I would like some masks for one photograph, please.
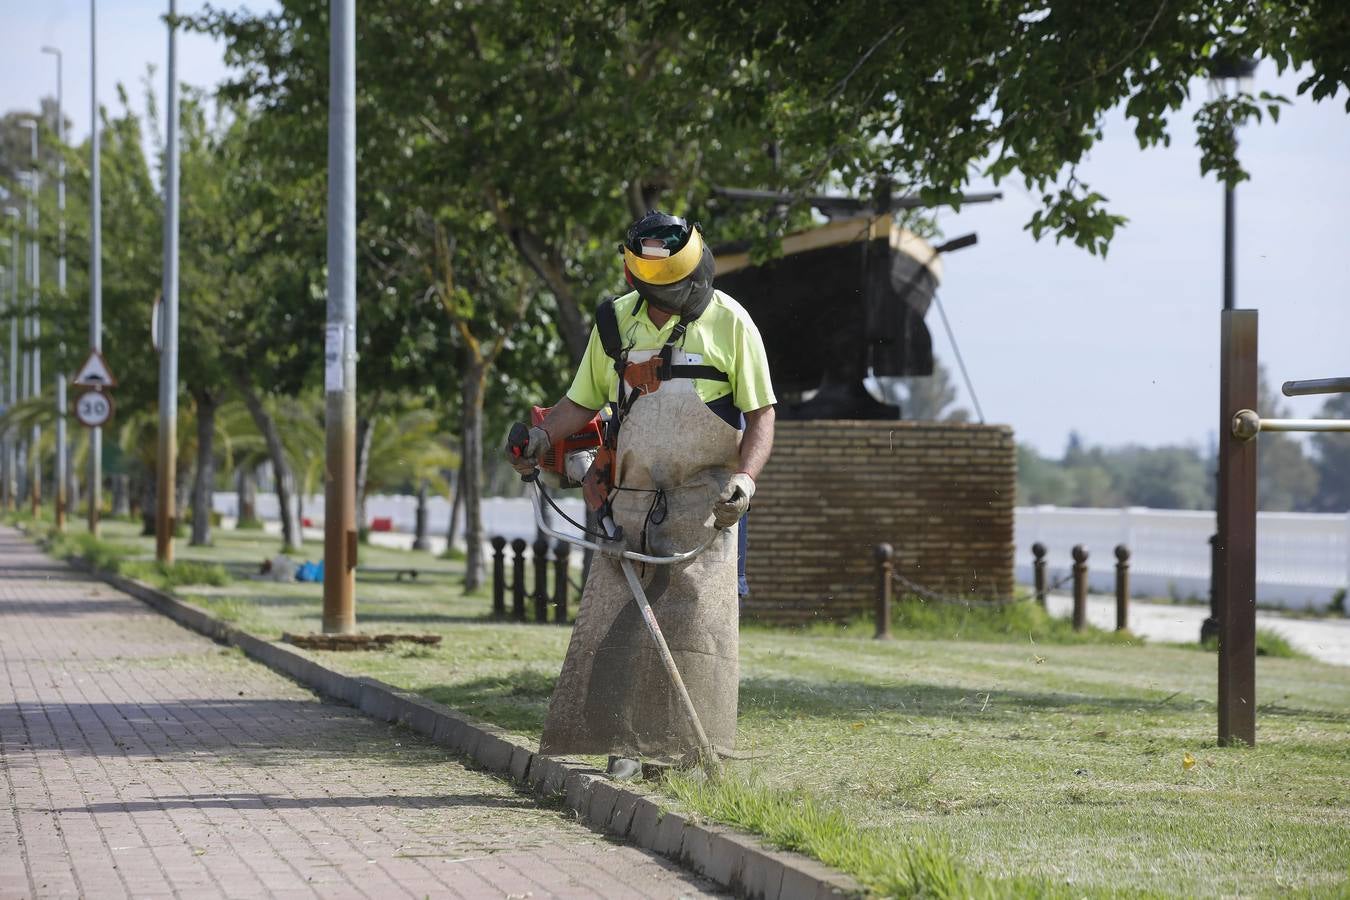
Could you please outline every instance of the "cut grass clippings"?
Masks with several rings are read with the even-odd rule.
[[[893,641],[875,641],[867,621],[787,630],[748,625],[742,629],[739,749],[752,758],[727,762],[727,778],[715,788],[679,777],[654,787],[706,818],[757,831],[775,844],[803,851],[851,873],[876,894],[901,896],[1346,895],[1350,823],[1350,783],[1345,779],[1350,732],[1350,672],[1313,661],[1267,655],[1258,658],[1258,746],[1248,749],[1216,747],[1215,668],[1212,655],[1101,632],[1078,633],[1029,602],[995,612],[906,602],[896,602]],[[566,627],[492,621],[487,591],[463,592],[462,563],[373,546],[363,547],[357,585],[357,617],[364,631],[444,634],[440,647],[398,647],[364,654],[312,653],[324,664],[352,675],[376,677],[536,740],[570,635]],[[223,566],[235,579],[224,586],[179,586],[179,595],[261,637],[319,630],[321,586],[247,578],[280,544],[275,534],[219,531],[213,548],[178,547],[182,560]],[[130,524],[108,523],[107,542],[142,562],[153,559],[153,543]],[[412,565],[422,572],[415,583],[396,581],[392,571]],[[307,545],[299,556],[320,557],[318,545]]]

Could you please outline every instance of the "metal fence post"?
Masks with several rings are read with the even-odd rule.
[[[533,544],[534,591],[533,595],[535,610],[535,620],[539,623],[546,623],[548,619],[548,608],[549,596],[547,590],[548,555],[549,547],[547,540],[538,537]]]
[[[1218,628],[1217,588],[1219,562],[1218,534],[1211,534],[1208,540],[1210,552],[1209,615],[1202,622],[1199,639],[1201,644],[1217,639]]]
[[[874,551],[874,557],[877,564],[876,627],[875,639],[883,640],[891,638],[890,628],[891,620],[893,562],[894,554],[892,546],[886,542],[877,545]]]
[[[1073,568],[1073,608],[1072,619],[1074,631],[1083,631],[1086,625],[1086,612],[1088,577],[1087,559],[1089,554],[1082,545],[1076,545],[1072,548]]]
[[[1046,558],[1047,549],[1041,542],[1037,542],[1032,545],[1033,561],[1033,572],[1036,602],[1043,607],[1046,605],[1047,595],[1047,584],[1046,571],[1047,567]]]
[[[517,538],[510,542],[514,553],[513,564],[512,602],[512,620],[526,622],[526,606],[525,602],[526,586],[526,572],[525,551],[528,545],[524,539]]]
[[[568,620],[568,599],[570,563],[570,545],[565,541],[559,540],[554,545],[554,595],[555,617],[554,621],[558,624],[566,624]]]
[[[490,539],[493,550],[493,584],[492,615],[496,618],[505,618],[505,572],[504,549],[507,542],[503,536],[495,536]]]
[[[1114,552],[1117,560],[1116,569],[1116,630],[1122,632],[1128,629],[1129,577],[1129,567],[1130,551],[1125,544],[1116,545]]]

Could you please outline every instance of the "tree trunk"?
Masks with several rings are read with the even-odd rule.
[[[204,390],[196,394],[197,456],[196,470],[193,485],[191,546],[208,546],[211,542],[211,522],[213,487],[215,478],[214,457],[215,418],[218,405],[218,397],[210,391]]]
[[[116,474],[111,477],[112,485],[112,516],[117,517],[125,517],[131,515],[129,476],[123,474]]]
[[[141,484],[141,493],[140,513],[142,521],[142,536],[154,536],[156,532],[157,488],[157,479],[152,475],[143,478]]]
[[[464,464],[462,460],[456,476],[452,496],[448,527],[446,535],[447,541],[446,550],[447,554],[454,548],[457,534],[460,529],[460,517],[463,505]]]
[[[364,419],[359,424],[359,429],[357,449],[356,484],[356,526],[359,533],[365,533],[368,528],[366,497],[370,456],[374,428],[372,419]]]
[[[423,478],[420,483],[417,498],[415,530],[415,539],[412,546],[414,550],[426,551],[430,549],[428,530],[428,503],[429,489],[427,479]]]
[[[235,381],[256,426],[263,435],[272,465],[282,527],[284,550],[302,550],[302,536],[294,500],[295,488],[295,479],[284,449],[275,420],[267,413],[254,387],[241,376],[235,375]]]
[[[463,475],[460,490],[464,498],[466,554],[466,565],[464,587],[469,591],[481,586],[483,574],[481,499],[482,435],[482,411],[487,367],[481,360],[467,359],[462,383],[463,449]]]
[[[239,467],[236,474],[237,506],[237,515],[236,528],[241,523],[253,523],[257,521],[256,506],[256,473],[251,464]]]
[[[557,306],[558,328],[572,362],[579,363],[583,357],[589,337],[590,331],[571,286],[567,279],[561,259],[554,253],[535,235],[527,229],[509,226],[505,229],[508,237],[529,266],[554,296]],[[505,224],[499,217],[499,225]]]

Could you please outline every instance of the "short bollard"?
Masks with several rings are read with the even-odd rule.
[[[1217,534],[1212,534],[1208,540],[1210,547],[1210,558],[1209,615],[1202,622],[1200,633],[1200,643],[1204,644],[1212,640],[1217,640],[1218,634],[1218,622],[1216,586],[1217,575],[1221,564]]]
[[[1088,553],[1082,545],[1076,545],[1072,548],[1073,568],[1073,604],[1072,621],[1074,630],[1081,631],[1086,627],[1086,608],[1087,600],[1088,568],[1087,563]]]
[[[1114,552],[1117,560],[1116,569],[1116,631],[1124,631],[1128,629],[1129,567],[1130,551],[1124,544],[1116,545]]]
[[[495,536],[490,539],[493,550],[493,580],[492,615],[497,618],[504,618],[506,613],[505,606],[505,572],[504,551],[507,541],[503,536]]]
[[[524,539],[516,538],[511,543],[514,554],[513,565],[512,604],[512,618],[516,621],[522,622],[526,621],[526,605],[525,601],[526,589],[526,570],[525,551],[528,545]]]
[[[548,619],[548,610],[549,596],[547,590],[547,578],[549,545],[546,539],[538,538],[533,545],[534,591],[533,595],[535,612],[535,620],[539,623],[546,623]]]
[[[1038,604],[1045,607],[1047,598],[1047,567],[1046,558],[1047,550],[1044,544],[1037,542],[1032,545],[1035,598]]]
[[[558,624],[566,624],[568,620],[568,597],[570,566],[570,544],[559,539],[554,546],[554,601],[555,617],[554,621]]]
[[[428,535],[428,507],[429,487],[426,479],[422,479],[417,496],[417,503],[415,517],[415,539],[412,546],[414,550],[430,550],[430,543]]]
[[[888,542],[876,545],[874,556],[877,566],[876,623],[875,639],[884,640],[891,638],[890,627],[892,598],[893,548]]]

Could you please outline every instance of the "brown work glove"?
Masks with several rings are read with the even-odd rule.
[[[714,525],[720,529],[726,529],[735,524],[747,511],[755,491],[755,483],[751,476],[739,471],[729,479],[714,505],[713,511]]]
[[[514,456],[508,446],[507,453],[508,460],[516,471],[523,475],[531,474],[537,467],[540,459],[551,447],[551,441],[547,432],[538,426],[529,428],[529,442],[522,455],[518,457]]]

